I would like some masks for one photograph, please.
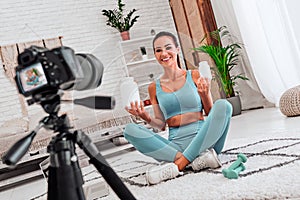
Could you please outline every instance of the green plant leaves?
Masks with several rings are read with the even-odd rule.
[[[134,9],[132,10],[126,15],[123,13],[125,5],[126,4],[123,4],[121,0],[118,0],[118,9],[108,10],[103,9],[102,12],[103,15],[107,17],[106,25],[110,26],[117,29],[120,32],[127,31],[132,27],[139,17],[140,16],[134,16],[136,17],[132,18],[134,13],[138,10]]]
[[[232,43],[225,46],[222,45],[221,38],[230,37],[230,34],[225,25],[216,30],[209,33],[210,36],[216,41],[211,44],[204,44],[198,47],[193,49],[193,50],[205,53],[209,55],[214,61],[216,65],[216,69],[212,68],[217,76],[218,76],[223,87],[225,93],[227,97],[236,96],[232,87],[236,84],[235,80],[239,79],[246,80],[250,80],[241,74],[235,75],[230,75],[230,71],[239,64],[239,60],[241,45],[237,43]],[[206,34],[202,39],[200,43],[202,43],[208,36]]]

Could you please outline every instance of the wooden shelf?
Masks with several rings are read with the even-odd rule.
[[[144,36],[146,37],[137,38],[125,41],[120,41],[120,50],[123,57],[124,71],[125,71],[127,76],[133,77],[139,86],[145,83],[151,82],[162,74],[163,70],[156,60],[153,50],[152,43],[154,36]],[[142,55],[141,47],[145,48],[147,53],[147,57]],[[142,93],[146,95],[146,90]]]
[[[157,59],[155,58],[151,58],[146,60],[141,60],[127,63],[127,66],[137,65],[140,64],[154,61]]]
[[[145,40],[151,40],[155,37],[153,36],[147,36],[149,37],[144,37],[133,39],[122,41],[119,42],[122,44],[134,43],[139,42]]]

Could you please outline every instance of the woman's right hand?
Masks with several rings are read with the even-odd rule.
[[[139,104],[138,101],[134,101],[136,102],[131,102],[130,105],[130,109],[127,105],[125,108],[126,111],[135,116],[137,116],[141,118],[147,122],[148,123],[152,122],[151,121],[151,118],[148,112],[146,110],[145,112],[144,106],[142,101],[141,100]]]

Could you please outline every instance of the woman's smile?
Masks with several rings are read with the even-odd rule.
[[[161,61],[166,62],[168,62],[171,58],[172,57],[169,57],[161,59]]]

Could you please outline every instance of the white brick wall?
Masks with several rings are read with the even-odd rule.
[[[82,52],[91,53],[98,57],[103,63],[105,68],[101,86],[95,90],[91,91],[80,92],[74,91],[74,96],[79,96],[95,94],[112,95],[116,97],[118,102],[119,96],[118,86],[120,78],[124,76],[125,72],[123,69],[122,58],[119,47],[119,43],[120,37],[118,31],[105,25],[106,18],[102,14],[101,9],[112,9],[116,7],[117,0],[62,0],[48,0],[44,1],[32,0],[12,0],[8,1],[0,0],[0,17],[1,21],[0,42],[0,46],[43,39],[52,38],[59,36],[63,36],[63,44],[72,48],[77,52]],[[135,8],[139,11],[135,13],[141,16],[131,30],[131,38],[136,38],[150,35],[150,30],[155,29],[156,31],[165,30],[175,32],[175,28],[168,0],[152,0],[150,4],[148,0],[124,0],[126,11]],[[22,116],[16,89],[12,83],[6,77],[2,68],[0,69],[0,126],[6,122]],[[29,115],[35,115],[31,111]],[[32,111],[37,109],[28,109]]]
[[[6,76],[4,75],[4,71],[3,68],[0,72],[0,120],[0,124],[4,122],[5,121],[15,118],[19,118],[22,116],[21,107],[19,103],[18,94],[17,90],[15,88],[14,84],[8,80]],[[2,66],[2,64],[0,61],[0,65]]]

